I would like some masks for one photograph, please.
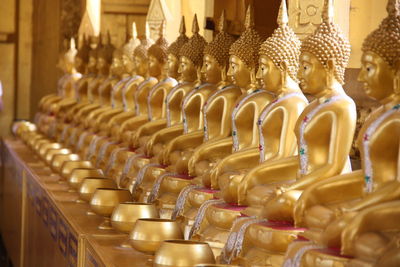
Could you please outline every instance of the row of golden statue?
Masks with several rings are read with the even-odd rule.
[[[76,51],[73,45],[63,58],[65,74],[59,81],[57,94],[46,96],[41,100],[35,123],[22,122],[15,125],[15,133],[73,189],[78,191],[82,202],[90,202],[91,212],[106,218],[100,229],[112,228],[130,234],[130,241],[121,245],[148,253],[155,253],[154,266],[225,266],[229,264],[250,266],[400,266],[400,178],[399,174],[400,116],[400,0],[388,0],[387,16],[376,30],[369,35],[364,42],[359,81],[363,83],[368,96],[380,102],[381,106],[372,112],[361,129],[357,143],[361,153],[362,169],[352,171],[348,157],[356,124],[356,105],[343,89],[345,71],[350,55],[350,44],[334,21],[332,0],[325,0],[322,25],[301,43],[288,24],[286,2],[282,1],[278,18],[278,28],[265,42],[256,31],[251,6],[247,10],[244,31],[237,40],[227,33],[224,12],[221,17],[215,39],[208,44],[200,34],[196,16],[193,21],[192,38],[186,37],[184,18],[181,23],[179,38],[169,46],[160,29],[160,38],[153,43],[147,36],[140,41],[134,36],[121,48],[115,49],[106,35],[93,50],[87,40]],[[310,104],[302,92],[314,97]]]

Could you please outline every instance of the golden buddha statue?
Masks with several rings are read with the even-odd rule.
[[[131,37],[124,45],[122,49],[123,49],[123,63],[127,72],[128,76],[131,76],[135,74],[135,67],[132,56],[135,48],[140,45],[140,41],[138,38],[137,33],[136,22],[132,22],[132,33]]]
[[[246,215],[257,215],[268,220],[263,222],[257,222],[244,226],[248,229],[242,232],[242,236],[233,256],[237,261],[247,264],[270,264],[274,266],[282,264],[287,247],[294,238],[305,229],[293,227],[293,210],[296,202],[303,192],[317,183],[330,177],[347,171],[346,164],[352,141],[352,135],[355,129],[356,115],[354,102],[346,95],[342,87],[344,79],[344,71],[350,55],[350,45],[333,21],[333,8],[332,1],[328,0],[325,4],[323,21],[314,34],[305,39],[301,49],[299,74],[303,91],[311,94],[317,98],[307,106],[297,121],[295,129],[298,145],[298,155],[262,164],[248,172],[238,184],[236,192],[228,191],[222,196],[236,197],[239,204],[245,204],[250,206],[241,212]]]
[[[385,202],[399,199],[398,168],[398,141],[390,137],[398,127],[398,111],[400,103],[399,62],[400,19],[399,15],[400,5],[398,0],[389,0],[387,8],[389,15],[374,32],[367,37],[363,45],[362,67],[358,79],[365,84],[367,95],[380,102],[381,106],[370,115],[362,127],[357,141],[362,161],[362,169],[344,175],[336,176],[318,183],[306,189],[295,206],[294,217],[296,225],[309,228],[303,235],[319,245],[337,248],[341,247],[342,253],[354,255],[355,232],[365,230],[349,225],[363,210]],[[376,233],[384,233],[391,220],[386,220],[378,212]],[[356,241],[359,246],[370,247],[366,239]],[[320,253],[315,256],[329,259],[329,255]]]
[[[278,18],[279,28],[275,30],[274,34],[263,43],[259,51],[260,56],[257,77],[264,82],[264,89],[271,93],[274,98],[261,112],[256,122],[259,138],[258,146],[240,150],[224,158],[215,165],[207,178],[211,183],[211,187],[214,191],[215,196],[219,195],[214,189],[236,190],[230,185],[231,181],[239,180],[248,172],[250,168],[266,162],[294,155],[296,150],[296,143],[293,131],[296,121],[308,102],[301,92],[297,82],[298,61],[300,52],[300,42],[293,31],[287,25],[288,21],[286,5],[283,1]],[[198,233],[204,240],[211,241],[218,252],[229,233],[230,226],[224,222],[228,228],[218,232],[213,229],[215,225],[206,228],[206,233]],[[203,189],[195,189],[187,195],[189,202],[194,204],[197,209],[207,199],[201,197]],[[244,208],[235,206],[230,207],[225,204],[226,212],[222,207],[219,212],[224,219],[239,215],[239,211]],[[187,211],[185,216],[187,221],[193,220],[193,207]]]
[[[112,170],[111,174],[116,180],[122,172],[123,165],[128,157],[134,152],[128,149],[129,147],[129,135],[131,135],[135,132],[135,128],[137,128],[144,124],[151,124],[164,119],[166,115],[166,109],[165,100],[168,94],[175,85],[176,87],[177,82],[174,78],[168,77],[167,62],[167,54],[168,44],[164,37],[164,27],[161,25],[159,39],[148,50],[148,65],[149,73],[153,80],[147,80],[140,85],[138,91],[136,98],[139,106],[136,110],[141,114],[133,119],[131,119],[132,123],[132,130],[123,136],[125,143],[123,144],[118,144],[109,147],[104,160],[107,164],[107,172]],[[158,81],[156,85],[152,86],[154,79]],[[120,151],[116,150],[118,146],[124,150]],[[113,155],[113,159],[111,159],[111,155]]]
[[[203,64],[201,72],[205,78],[206,82],[190,92],[183,102],[182,109],[184,128],[183,134],[169,141],[159,159],[160,163],[167,166],[166,170],[173,173],[172,175],[164,176],[163,181],[159,181],[160,185],[159,193],[155,192],[152,198],[157,198],[159,206],[166,212],[170,212],[174,209],[176,200],[180,191],[188,184],[190,184],[190,178],[188,175],[188,161],[195,148],[204,142],[204,112],[208,112],[204,105],[214,105],[214,99],[225,100],[230,100],[225,103],[225,108],[222,104],[219,110],[209,116],[219,116],[215,119],[221,120],[222,112],[229,113],[235,101],[242,93],[239,87],[233,86],[228,86],[226,72],[229,60],[229,50],[235,39],[226,32],[226,27],[225,12],[223,12],[220,19],[219,32],[213,41],[205,46],[204,51]],[[223,89],[224,93],[219,92]],[[216,128],[220,128],[219,124]],[[220,129],[212,129],[217,131]],[[173,185],[171,189],[169,185]]]
[[[142,167],[150,162],[150,157],[154,156],[154,160],[158,161],[157,157],[168,141],[182,134],[184,129],[182,112],[180,108],[185,101],[187,95],[191,95],[192,91],[196,90],[196,86],[201,84],[201,76],[199,71],[202,65],[204,47],[206,43],[204,39],[199,33],[199,29],[197,21],[197,16],[195,15],[192,29],[193,35],[181,48],[179,52],[180,56],[180,64],[178,70],[180,74],[180,82],[168,95],[166,99],[167,106],[166,113],[167,118],[158,125],[152,124],[147,124],[138,129],[132,140],[132,146],[142,148],[147,145],[147,155],[140,156],[131,163],[132,169],[130,175],[133,179],[127,180],[125,184],[132,184],[135,180],[137,173]],[[143,185],[140,181],[136,184],[141,184],[137,189],[143,193],[141,198],[145,198],[150,193],[155,177],[151,175],[153,167],[148,165],[145,169],[149,169],[148,173],[143,175],[148,178],[143,179]],[[197,115],[200,116],[200,107]],[[160,171],[166,171],[162,167]],[[160,169],[159,166],[153,168]]]
[[[64,54],[60,63],[65,74],[61,77],[58,83],[57,95],[50,95],[45,97],[40,101],[39,106],[39,112],[35,120],[37,124],[40,131],[53,135],[56,130],[56,116],[59,111],[61,107],[69,106],[73,104],[75,99],[75,84],[83,75],[77,71],[74,64],[77,51],[75,44],[75,40],[71,38],[69,50]],[[47,132],[52,131],[52,134]]]
[[[247,11],[245,24],[246,29],[237,41],[233,43],[229,52],[230,56],[228,73],[232,78],[235,85],[242,89],[243,94],[235,100],[236,102],[228,114],[230,119],[232,136],[220,138],[206,142],[201,145],[194,150],[193,155],[189,160],[188,167],[189,175],[197,177],[191,182],[201,184],[206,188],[193,189],[190,193],[192,196],[196,195],[196,201],[191,201],[194,197],[188,196],[190,204],[193,209],[187,213],[185,211],[186,225],[191,225],[199,207],[205,201],[212,198],[215,191],[210,189],[209,173],[219,162],[229,155],[253,148],[258,146],[258,128],[257,124],[258,118],[262,110],[269,104],[272,99],[272,95],[267,91],[258,89],[259,87],[256,76],[259,49],[262,42],[261,38],[254,28],[252,9],[249,5]],[[211,125],[215,125],[218,119],[214,120],[213,124],[209,124],[207,113],[207,128],[211,130]],[[210,131],[211,136],[216,135]],[[210,109],[208,103],[206,108]]]

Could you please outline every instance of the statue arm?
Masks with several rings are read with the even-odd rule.
[[[140,126],[135,133],[132,138],[132,143],[135,147],[139,145],[139,138],[148,135],[150,135],[166,127],[167,123],[166,119],[162,119],[158,120],[152,121],[145,123],[146,124]]]
[[[341,237],[342,248],[341,246],[342,253],[349,255],[354,255],[354,247],[356,239],[363,233],[370,232],[382,232],[395,229],[399,231],[400,211],[400,201],[394,201],[390,202],[387,202],[379,205],[375,205],[362,211],[351,220],[343,230]]]
[[[292,190],[303,190],[314,183],[339,174],[343,169],[349,154],[354,134],[355,126],[355,116],[354,118],[348,113],[352,112],[348,110],[339,110],[339,112],[328,111],[321,115],[317,122],[322,121],[326,123],[332,122],[329,134],[329,155],[326,163],[322,164],[313,171],[302,177],[285,189],[285,191]]]
[[[218,188],[218,177],[226,171],[230,170],[249,169],[254,167],[258,165],[260,156],[258,148],[253,148],[235,153],[224,158],[216,164],[216,166],[212,169],[210,173],[211,183],[212,188]]]
[[[189,174],[195,174],[195,164],[202,160],[209,159],[213,156],[219,156],[223,157],[227,155],[231,154],[232,150],[233,142],[231,137],[227,137],[227,138],[220,139],[212,142],[208,142],[204,143],[197,148],[194,152],[192,156],[189,160],[188,165]]]
[[[373,193],[367,195],[361,200],[347,208],[342,209],[346,212],[359,211],[361,210],[380,203],[397,200],[398,199],[400,199],[400,185],[398,181],[391,181],[393,182],[389,182]]]
[[[145,148],[145,152],[147,155],[151,155],[153,150],[153,146],[158,143],[164,143],[182,134],[183,132],[183,124],[178,124],[180,125],[176,125],[166,128],[160,130],[155,133],[154,133],[148,141]]]
[[[297,201],[294,208],[294,220],[297,226],[303,226],[305,211],[315,205],[330,205],[328,204],[353,200],[353,199],[362,197],[363,193],[363,173],[361,169],[348,174],[336,176],[327,179],[314,184],[303,191],[302,195]]]
[[[169,154],[174,151],[179,150],[184,150],[189,148],[193,148],[197,147],[203,143],[204,137],[203,131],[199,130],[200,131],[195,131],[190,133],[179,136],[170,141],[166,147],[164,151],[164,162],[168,163],[169,165]]]
[[[268,161],[261,164],[247,173],[243,178],[243,179],[238,186],[238,198],[239,204],[246,204],[246,194],[249,190],[255,186],[263,184],[268,184],[272,183],[277,182],[287,181],[296,179],[299,166],[299,161],[297,156],[293,156],[277,160],[272,162]]]

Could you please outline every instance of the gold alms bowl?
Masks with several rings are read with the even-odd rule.
[[[154,204],[148,203],[125,202],[119,204],[114,210],[111,216],[111,223],[113,228],[118,231],[125,233],[130,233],[132,230],[137,220],[143,218],[159,218],[159,214]]]
[[[155,255],[154,262],[153,266],[162,267],[167,266],[182,267],[186,267],[193,266],[197,264],[211,264],[215,263],[215,258],[213,253],[209,245],[205,242],[201,242],[186,240],[168,240],[163,242],[158,250]]]
[[[99,225],[99,229],[111,229],[110,217],[113,211],[117,205],[124,202],[128,202],[133,201],[132,194],[128,191],[130,190],[120,189],[102,188],[98,188],[95,192],[90,202],[90,207],[93,212],[100,216],[102,216],[105,218],[102,224]]]
[[[80,186],[79,191],[79,195],[80,199],[86,202],[89,202],[97,188],[112,188],[116,190],[117,186],[114,180],[107,178],[98,178],[88,177],[83,180]]]
[[[94,168],[93,164],[89,161],[65,161],[62,166],[60,175],[65,179],[68,179],[70,176],[73,170],[79,168]]]
[[[62,149],[50,149],[46,151],[46,155],[44,156],[44,160],[48,166],[49,165],[50,165],[52,161],[54,156],[58,154],[70,154],[72,153],[70,149],[64,148],[60,148]]]
[[[39,146],[38,151],[38,153],[41,159],[45,159],[46,152],[50,149],[61,149],[62,147],[63,146],[59,143],[58,143],[52,142],[54,143],[43,143]]]
[[[165,219],[138,219],[130,235],[130,243],[132,247],[141,252],[153,254],[157,251],[164,240],[175,239],[183,239],[183,234],[181,229],[179,225],[175,220]]]
[[[50,165],[51,168],[54,172],[59,173],[61,172],[61,168],[64,162],[67,161],[77,161],[80,159],[79,155],[75,154],[58,154],[54,155]]]
[[[195,265],[195,267],[239,267],[238,265],[224,264],[199,264]]]
[[[104,177],[103,171],[100,169],[92,169],[82,168],[78,168],[73,170],[68,180],[69,185],[74,189],[78,189],[83,180],[87,177],[97,177],[101,178]]]

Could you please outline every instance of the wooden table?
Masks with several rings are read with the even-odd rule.
[[[77,192],[69,192],[67,184],[58,181],[59,177],[55,174],[26,146],[19,139],[3,139],[2,151],[3,173],[1,190],[3,196],[1,206],[1,230],[6,248],[14,266],[114,266],[119,267],[152,266],[152,257],[131,249],[122,248],[117,246],[129,237],[125,234],[118,233],[114,230],[98,230],[98,226],[104,218],[96,215],[87,215],[90,206],[86,203],[77,203],[78,196]]]

